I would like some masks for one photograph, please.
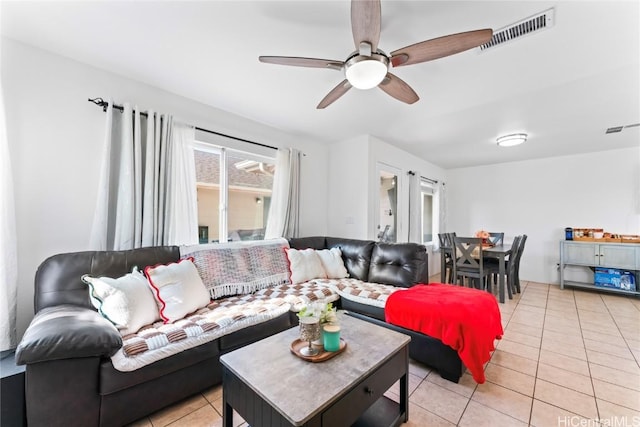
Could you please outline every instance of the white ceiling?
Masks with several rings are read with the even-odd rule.
[[[350,3],[342,1],[123,1],[23,2],[1,1],[1,33],[5,36],[69,57],[295,134],[333,143],[368,133],[444,168],[452,168],[640,146],[640,127],[624,129],[621,133],[604,136],[607,127],[640,123],[640,2],[634,1],[382,1],[382,30],[379,47],[386,53],[420,41],[458,32],[487,28],[497,30],[554,6],[556,26],[482,53],[476,49],[442,59],[391,70],[414,88],[421,100],[408,106],[375,89],[364,91],[353,89],[325,110],[315,109],[321,98],[344,78],[340,71],[282,66],[258,63],[258,55],[301,56],[343,60],[354,50],[350,26]],[[530,140],[522,146],[501,149],[494,144],[497,135],[526,131]]]

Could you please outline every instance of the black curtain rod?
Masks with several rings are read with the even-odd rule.
[[[248,143],[259,146],[276,150],[279,148],[268,145],[252,141],[237,137],[232,136],[218,132],[198,127],[195,127],[195,129],[201,131],[212,134],[228,138],[239,141]],[[99,97],[93,99],[89,98],[88,101],[93,103],[101,107],[105,113],[109,104],[108,102]],[[112,107],[122,112],[124,110],[124,106],[113,104]],[[146,117],[149,115],[145,112],[140,112],[141,115]]]
[[[438,180],[436,180],[424,177],[425,176],[420,176],[420,178],[434,184],[437,184],[438,182]],[[417,173],[414,171],[408,171],[407,174],[413,176]]]

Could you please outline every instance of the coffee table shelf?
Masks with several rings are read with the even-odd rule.
[[[401,411],[400,404],[382,395],[353,425],[353,427],[367,427],[390,426],[398,426],[405,422],[404,416],[405,414]]]

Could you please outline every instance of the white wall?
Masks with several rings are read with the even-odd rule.
[[[407,172],[411,170],[420,172],[422,176],[441,181],[446,179],[446,172],[441,168],[374,137],[368,136],[362,136],[330,145],[329,178],[329,201],[328,224],[329,235],[361,239],[377,239],[377,233],[375,215],[379,189],[376,165],[380,162],[400,170],[398,199],[400,216],[398,220],[398,241],[407,241],[408,237],[407,218],[409,194]],[[439,254],[428,248],[430,260],[430,275],[440,271]]]
[[[328,231],[328,235],[349,238],[360,239],[367,238],[368,215],[369,163],[369,147],[367,135],[334,144],[329,147],[329,164]]]
[[[625,234],[640,234],[640,147],[586,154],[476,167],[448,170],[447,192],[448,198],[448,229],[462,235],[469,235],[479,229],[506,232],[505,241],[512,241],[515,235],[527,234],[528,238],[522,260],[520,277],[524,280],[548,283],[559,283],[559,277],[556,265],[559,261],[559,240],[564,239],[564,227],[602,228],[610,232]]]
[[[297,147],[307,155],[302,159],[301,193],[301,235],[326,234],[327,178],[328,149],[324,146],[252,121],[175,95],[2,37],[1,75],[7,113],[7,129],[15,186],[18,248],[18,307],[17,334],[19,340],[33,315],[33,279],[37,266],[47,257],[57,253],[89,250],[89,237],[96,199],[105,116],[101,109],[86,100],[90,97],[111,97],[118,103],[128,101],[143,108],[168,113],[197,126],[278,147]]]

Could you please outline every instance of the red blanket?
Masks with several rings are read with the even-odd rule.
[[[490,352],[494,350],[494,340],[502,338],[503,332],[500,313],[495,296],[484,291],[452,285],[433,283],[428,285],[417,285],[405,291],[396,291],[388,297],[385,307],[386,322],[412,330],[417,331],[438,339],[458,352],[459,356],[477,383],[485,383],[483,364],[490,359]]]

